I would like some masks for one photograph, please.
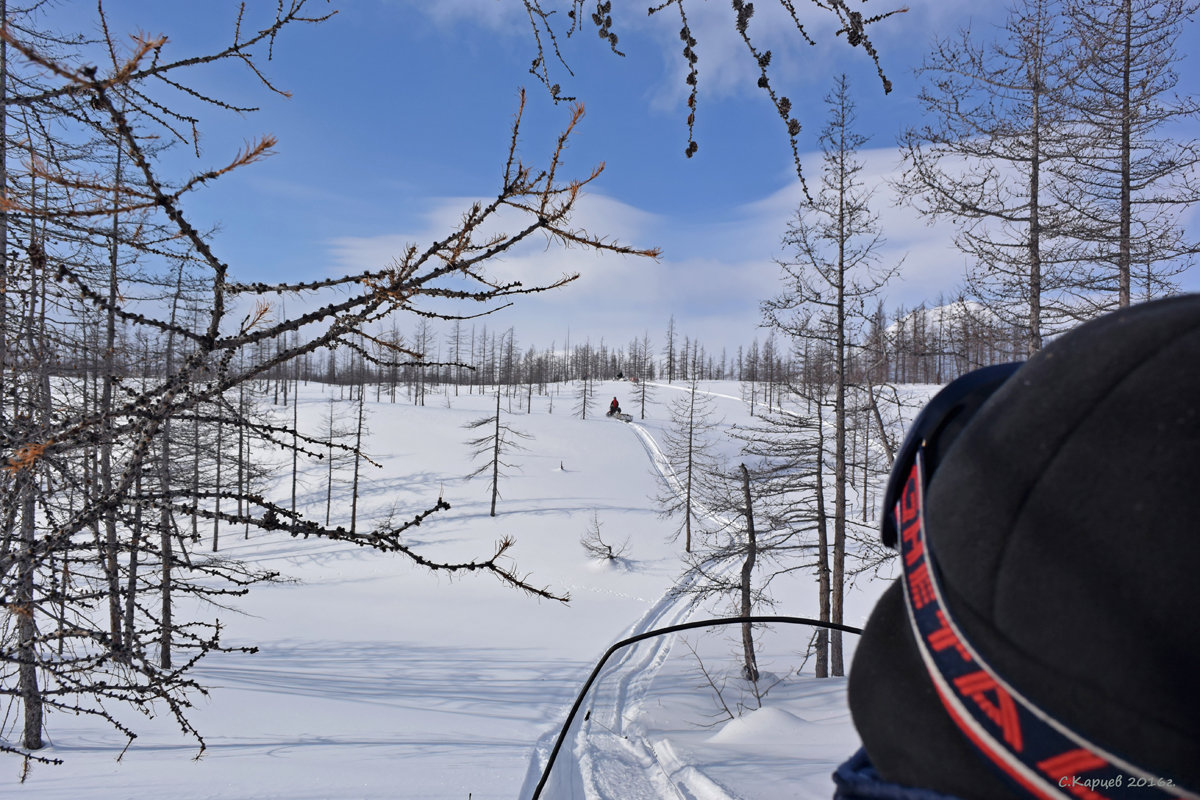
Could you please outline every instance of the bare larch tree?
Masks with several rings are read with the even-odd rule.
[[[801,204],[783,240],[793,258],[779,261],[784,287],[781,294],[762,303],[764,322],[792,340],[793,350],[803,347],[806,370],[812,362],[826,362],[827,368],[807,371],[808,376],[826,378],[829,386],[807,394],[806,405],[816,405],[818,425],[822,421],[821,406],[832,398],[832,435],[819,432],[833,459],[832,535],[830,577],[830,621],[842,624],[848,515],[847,487],[851,481],[848,429],[848,398],[855,392],[856,376],[850,371],[854,352],[864,340],[869,316],[885,283],[899,267],[881,267],[878,252],[883,242],[877,218],[870,208],[872,191],[867,187],[857,153],[867,140],[855,130],[855,112],[845,75],[839,78],[826,100],[830,116],[821,137],[823,159],[820,189],[812,200]],[[830,666],[833,675],[844,674],[840,632],[832,631]],[[816,490],[824,495],[824,481],[818,481]],[[829,505],[822,499],[822,512]]]
[[[499,487],[500,480],[504,475],[504,470],[514,466],[504,460],[513,452],[525,449],[520,442],[532,438],[527,434],[518,430],[502,421],[501,400],[501,391],[497,389],[494,413],[488,416],[478,418],[468,423],[465,427],[470,430],[481,430],[487,432],[467,442],[472,449],[472,456],[480,462],[479,467],[468,477],[489,476],[490,511],[489,515],[495,518],[497,501],[500,496]]]
[[[1076,65],[1066,73],[1068,102],[1080,135],[1061,169],[1073,193],[1068,201],[1083,212],[1077,236],[1087,243],[1095,271],[1087,301],[1099,310],[1132,303],[1135,283],[1143,283],[1142,300],[1169,294],[1175,288],[1172,279],[1191,264],[1200,244],[1188,236],[1181,222],[1186,211],[1200,200],[1200,141],[1173,139],[1168,130],[1200,117],[1200,106],[1195,99],[1177,94],[1179,77],[1175,69],[1182,26],[1195,17],[1200,3],[1177,0],[1105,0],[1101,2],[1068,2],[1066,11]]]
[[[38,761],[47,710],[98,716],[133,738],[110,708],[125,702],[145,711],[165,707],[185,731],[204,742],[186,718],[191,695],[202,690],[189,671],[205,654],[224,647],[216,620],[180,618],[180,593],[213,599],[242,593],[270,575],[199,550],[176,522],[191,517],[194,534],[202,522],[338,540],[402,556],[435,571],[479,571],[540,597],[564,598],[515,574],[505,561],[511,539],[473,561],[450,563],[428,559],[403,540],[404,531],[449,507],[440,496],[402,520],[355,531],[310,519],[293,503],[257,494],[233,461],[223,461],[219,479],[201,449],[225,443],[233,454],[268,444],[318,456],[322,441],[282,423],[254,419],[240,388],[312,355],[356,344],[397,312],[451,318],[488,313],[520,296],[564,286],[573,274],[537,286],[494,278],[489,262],[536,236],[552,244],[644,256],[657,255],[584,233],[570,221],[579,194],[600,170],[577,180],[560,177],[563,149],[584,112],[576,105],[543,168],[526,165],[516,155],[523,97],[494,197],[466,208],[457,226],[435,241],[409,247],[386,265],[308,282],[240,283],[212,237],[185,211],[184,199],[213,181],[227,178],[269,156],[277,142],[261,137],[222,165],[171,178],[160,158],[161,142],[175,140],[197,153],[201,119],[172,109],[202,105],[219,113],[248,111],[197,89],[196,69],[221,62],[243,66],[267,91],[278,92],[265,69],[285,30],[327,18],[307,0],[282,0],[261,20],[243,6],[231,21],[231,42],[208,53],[176,54],[165,36],[120,37],[110,32],[101,5],[96,43],[67,33],[33,31],[32,16],[0,1],[5,26],[0,35],[4,198],[0,220],[0,508],[0,603],[7,610],[0,639],[0,694],[19,707],[23,725],[19,744],[0,748]],[[423,355],[390,341],[384,359],[363,349],[364,361],[420,360]],[[301,313],[280,315],[276,297],[296,295]],[[513,227],[491,225],[501,214]]]
[[[1014,0],[998,41],[982,41],[974,31],[964,29],[956,38],[939,40],[919,71],[925,82],[918,96],[928,121],[905,131],[901,142],[906,170],[896,185],[901,196],[930,218],[950,221],[957,227],[956,244],[969,260],[967,286],[995,314],[1024,331],[1027,355],[1041,349],[1044,337],[1074,323],[1078,316],[1077,295],[1087,287],[1087,278],[1079,273],[1082,257],[1072,233],[1078,218],[1075,209],[1059,200],[1066,191],[1053,169],[1077,143],[1069,126],[1062,91],[1066,51],[1064,29],[1051,0]]]

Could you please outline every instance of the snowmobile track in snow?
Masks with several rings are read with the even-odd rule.
[[[693,765],[680,763],[667,740],[652,741],[638,722],[638,713],[650,685],[677,640],[674,633],[626,649],[606,667],[601,679],[596,682],[582,722],[559,756],[554,769],[566,773],[555,782],[569,796],[597,800],[635,800],[644,796],[649,800],[676,797],[682,800],[739,800]],[[623,638],[687,621],[696,610],[696,598],[682,591],[697,579],[695,575],[686,575],[668,591],[627,632]],[[656,441],[643,425],[629,422],[657,473],[673,492],[682,493],[682,484]],[[550,747],[539,742],[521,796],[530,796]],[[603,676],[618,673],[620,680],[604,682]],[[731,570],[737,565],[730,562],[723,568]]]

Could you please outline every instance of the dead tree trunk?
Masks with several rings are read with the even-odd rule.
[[[497,388],[496,396],[495,423],[492,460],[492,484],[490,516],[495,517],[498,494],[498,484],[501,447],[500,406],[500,392]]]
[[[22,746],[30,750],[37,750],[43,747],[42,735],[43,701],[37,674],[35,606],[34,601],[35,577],[35,561],[34,556],[36,507],[32,474],[22,474],[18,480],[22,507],[21,540],[22,555],[19,568],[18,587],[13,609],[18,617],[18,633],[19,689],[24,713]]]
[[[357,423],[354,450],[354,462],[352,486],[350,534],[354,534],[356,530],[357,510],[359,491],[360,464],[362,457],[361,447],[362,443],[365,396],[365,383],[360,383],[358,388],[359,392],[357,412]],[[493,502],[493,516],[494,514],[494,500]]]
[[[222,452],[224,445],[224,428],[223,424],[225,413],[223,397],[217,396],[217,417],[215,459],[214,506],[214,511],[212,541],[212,552],[218,552],[221,505],[221,494],[223,486],[222,480]]]
[[[830,622],[830,593],[831,583],[829,553],[828,518],[825,506],[824,474],[823,455],[825,451],[823,422],[820,418],[820,402],[816,406],[818,413],[818,443],[816,465],[816,501],[818,544],[818,561],[817,565],[819,600],[819,621]],[[816,677],[821,678],[829,677],[829,629],[822,628],[817,632]]]
[[[111,415],[115,382],[116,312],[119,281],[118,269],[119,215],[115,212],[120,202],[119,194],[114,194],[109,266],[108,299],[105,322],[105,343],[103,355],[103,380],[100,413],[103,420],[103,442],[101,450],[101,470],[102,490],[106,498],[111,496],[113,485],[112,463],[113,459],[113,421]],[[120,654],[124,651],[118,568],[118,542],[116,512],[114,508],[109,508],[104,515],[104,554],[103,561],[108,587],[108,601],[110,624],[110,646],[113,653]],[[121,162],[122,148],[118,147],[116,153],[116,187],[121,185]]]
[[[741,568],[740,585],[741,616],[749,616],[753,613],[751,586],[753,571],[757,557],[757,538],[755,529],[749,473],[744,463],[739,466],[742,477],[744,500],[744,514],[746,522],[746,557]],[[759,675],[756,661],[751,623],[742,623],[743,675],[748,681],[757,682]]]

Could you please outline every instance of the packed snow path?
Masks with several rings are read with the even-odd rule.
[[[640,711],[652,681],[678,639],[672,634],[642,642],[619,652],[606,667],[585,704],[586,716],[574,726],[560,753],[543,797],[597,800],[680,798],[686,800],[735,800],[732,795],[694,766],[678,762],[669,741],[652,739],[640,721]],[[682,591],[696,578],[686,574],[677,585],[668,590],[622,638],[687,621],[697,610],[696,596]],[[626,426],[637,435],[656,473],[673,491],[682,492],[682,483],[647,427],[632,421]],[[557,735],[556,730],[539,741],[521,797],[531,797]],[[721,570],[732,570],[738,566],[732,562],[722,565]]]

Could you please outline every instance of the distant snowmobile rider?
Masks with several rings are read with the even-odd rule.
[[[1023,364],[992,367],[963,376],[936,395],[914,423],[896,460],[887,494],[883,541],[899,549],[900,578],[881,596],[858,643],[848,683],[849,706],[864,747],[834,773],[839,800],[919,800],[1031,798],[1200,798],[1200,626],[1196,622],[1196,575],[1200,557],[1200,294],[1142,304],[1101,317],[1058,337]]]
[[[612,401],[610,404],[610,408],[607,415],[612,416],[619,414],[621,411],[617,398],[613,397]]]

